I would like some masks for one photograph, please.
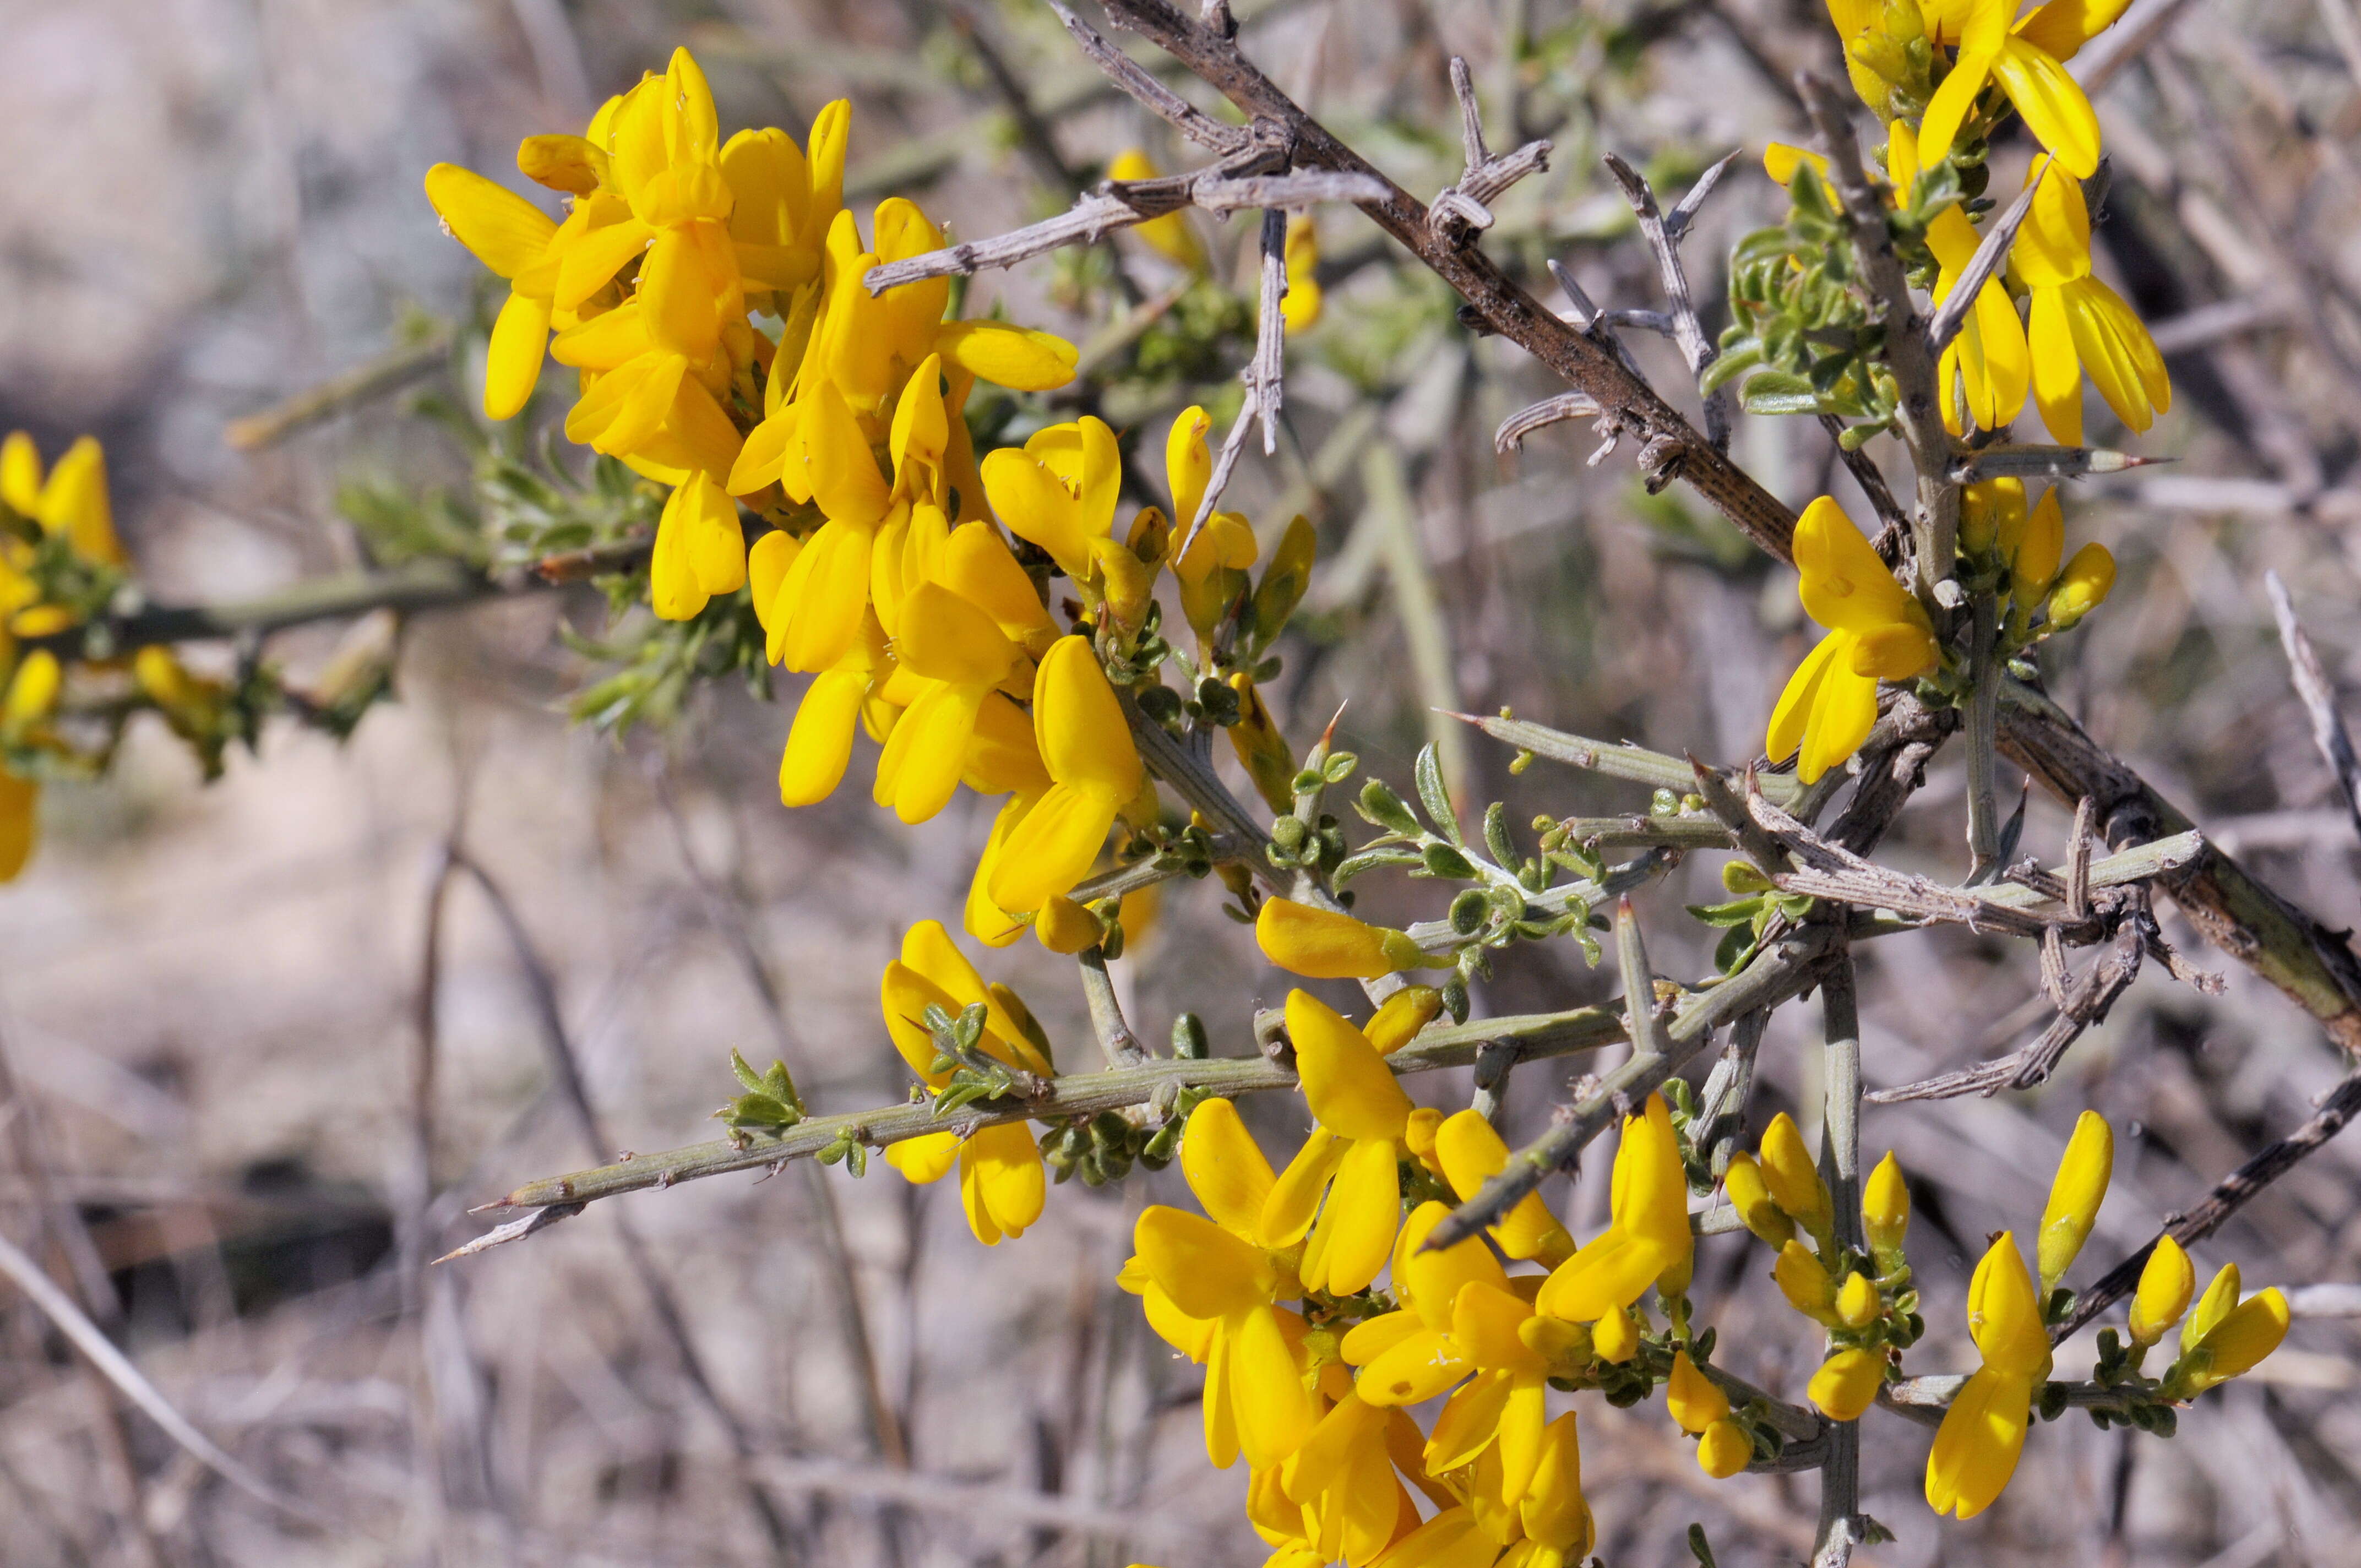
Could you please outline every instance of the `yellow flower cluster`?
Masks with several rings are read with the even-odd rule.
[[[0,442],[0,883],[15,879],[26,866],[37,841],[40,773],[88,766],[53,727],[69,670],[49,648],[20,649],[17,640],[48,637],[74,627],[82,612],[49,596],[57,573],[73,576],[119,571],[128,564],[115,530],[103,449],[95,438],[84,435],[46,471],[33,437],[19,430]],[[126,662],[137,697],[182,734],[217,729],[226,690],[185,670],[170,648],[143,646]],[[124,665],[111,662],[101,669],[119,674]]]
[[[1767,727],[1764,753],[1774,762],[1795,757],[1798,778],[1809,784],[1856,752],[1875,724],[1879,680],[1908,680],[1935,670],[1943,657],[1923,605],[1899,583],[1834,499],[1821,496],[1806,508],[1793,536],[1800,599],[1810,618],[1829,630],[1790,677]],[[2112,554],[2097,542],[2087,543],[2061,567],[2063,521],[2055,488],[2028,510],[2023,481],[2005,477],[1971,485],[1963,497],[1960,543],[1971,578],[1991,582],[2008,610],[1999,646],[2004,656],[2078,622],[2108,596],[2116,575]]]
[[[981,507],[960,410],[977,378],[1028,391],[1064,385],[1074,367],[1073,347],[1048,334],[988,322],[944,322],[948,280],[917,282],[873,299],[862,280],[872,267],[939,248],[943,236],[910,202],[880,203],[866,241],[840,200],[850,109],[841,100],[820,111],[806,148],[777,128],[741,131],[722,142],[710,91],[692,57],[679,49],[664,72],[605,103],[581,136],[534,136],[520,147],[520,170],[569,202],[563,223],[491,181],[448,163],[428,171],[426,191],[449,231],[511,287],[489,343],[483,408],[496,421],[522,411],[549,356],[579,372],[582,394],[566,418],[566,434],[675,488],[658,530],[651,596],[659,617],[685,620],[746,584],[750,565],[734,495],[787,526],[782,554],[817,521],[816,554],[786,606],[757,605],[794,628],[798,669],[830,669],[855,650],[867,598],[865,543],[924,506],[941,510],[954,488],[971,514]],[[891,445],[892,484],[876,475],[878,446]],[[758,316],[779,323],[775,336],[756,327]]]
[[[1668,1108],[1659,1095],[1626,1121],[1614,1165],[1609,1230],[1579,1249],[1536,1194],[1526,1197],[1490,1234],[1442,1250],[1425,1245],[1448,1207],[1432,1200],[1406,1207],[1405,1171],[1468,1197],[1508,1163],[1508,1149],[1481,1114],[1415,1109],[1387,1067],[1384,1054],[1435,1014],[1433,991],[1413,1001],[1390,1000],[1364,1030],[1301,991],[1290,994],[1285,1019],[1315,1128],[1285,1170],[1273,1172],[1227,1101],[1206,1101],[1189,1120],[1180,1159],[1204,1216],[1159,1205],[1143,1212],[1122,1278],[1162,1338],[1208,1368],[1203,1409],[1209,1458],[1224,1468],[1243,1454],[1250,1467],[1248,1517],[1287,1568],[1335,1562],[1403,1568],[1466,1563],[1552,1567],[1581,1562],[1595,1536],[1582,1489],[1575,1414],[1548,1415],[1549,1387],[1596,1386],[1611,1368],[1639,1365],[1646,1323],[1638,1303],[1653,1288],[1673,1301],[1686,1288],[1692,1250],[1683,1166]],[[1724,1391],[1681,1349],[1656,1353],[1675,1421],[1700,1436],[1700,1464],[1719,1476],[1744,1468],[1756,1451]],[[1406,1408],[1448,1395],[1429,1430],[1422,1431]],[[1548,1272],[1510,1275],[1501,1260],[1538,1262]],[[1389,1277],[1389,1296],[1370,1293],[1380,1274]]]
[[[1767,1128],[1758,1155],[1734,1157],[1724,1178],[1730,1202],[1750,1232],[1779,1251],[1773,1277],[1791,1305],[1828,1330],[1829,1354],[1809,1384],[1808,1398],[1831,1420],[1854,1420],[1873,1402],[1894,1364],[1894,1353],[1916,1340],[1921,1325],[1903,1246],[1910,1215],[1906,1183],[1890,1152],[1864,1182],[1862,1203],[1868,1254],[1839,1248],[1833,1231],[1830,1196],[1790,1118],[1782,1113]],[[1996,1236],[1971,1275],[1967,1325],[1981,1363],[1952,1398],[1929,1454],[1925,1479],[1927,1501],[1938,1514],[1970,1518],[1992,1506],[2015,1472],[2034,1405],[2051,1368],[2050,1327],[2054,1293],[2091,1234],[2113,1171],[2113,1135],[2105,1120],[2087,1111],[2081,1115],[2057,1170],[2036,1236],[2035,1266],[2029,1270],[2013,1232]],[[2289,1319],[2283,1296],[2270,1289],[2240,1302],[2238,1270],[2230,1265],[2218,1275],[2183,1332],[2177,1361],[2150,1392],[2163,1401],[2179,1403],[2252,1368],[2280,1343]],[[2169,1236],[2160,1240],[2144,1270],[2130,1316],[2129,1374],[2190,1307],[2194,1275],[2184,1250]]]
[[[2048,150],[2031,170],[2032,203],[2004,274],[1986,280],[1936,368],[1942,418],[1952,433],[2005,429],[2031,397],[2054,439],[2072,446],[2083,441],[2081,387],[2087,379],[2127,428],[2145,433],[2171,401],[2163,358],[2132,309],[2092,272],[2089,215],[2079,180],[2096,172],[2100,132],[2089,102],[2060,64],[2122,14],[2119,0],[2051,0],[2012,26],[2012,7],[1996,0],[1828,0],[1856,90],[1886,124],[1885,171],[1894,205],[1915,208],[1924,177],[1994,125],[2004,100]],[[1808,509],[1795,533],[1805,609],[1829,632],[1792,676],[1770,722],[1765,751],[1775,762],[1793,755],[1806,784],[1851,756],[1874,725],[1877,681],[1911,679],[1935,669],[1941,655],[1925,610],[1899,588],[1834,502],[1824,498]],[[2065,630],[2103,598],[2114,579],[2112,558],[2090,544],[2059,572],[2055,491],[2044,499],[2028,532],[2022,483],[1999,479],[1971,490],[1962,540],[1971,565],[2004,582],[2015,609],[2004,655],[2031,641],[2034,617],[2046,610],[2046,630]],[[1950,200],[1927,218],[1925,239],[1938,267],[1931,295],[1943,303],[1965,275],[1982,239],[1963,202]],[[1826,175],[1821,156],[1776,143],[1766,151],[1765,170],[1784,185],[1806,165]],[[1971,518],[1980,509],[1989,520],[1979,535]],[[2014,509],[2015,532],[1999,521]]]
[[[2019,415],[2029,389],[2054,439],[2070,445],[2082,442],[2081,387],[2086,377],[2126,427],[2144,433],[2171,400],[2161,356],[2130,308],[2092,272],[2089,216],[2079,182],[2097,172],[2101,136],[2094,111],[2062,63],[2121,15],[2124,0],[2050,0],[2011,27],[2012,5],[1996,0],[1830,0],[1830,16],[1845,44],[1853,85],[1887,124],[1886,173],[1896,204],[1912,205],[1922,174],[1949,159],[1971,126],[1977,140],[1996,123],[2002,101],[2014,107],[2048,154],[2033,166],[2034,206],[2014,246],[2008,277],[2027,314],[2000,278],[1988,281],[1938,369],[1945,420],[1955,434],[1970,426],[1999,430]],[[1933,297],[1942,302],[1977,249],[1980,236],[1962,204],[1951,203],[1931,216],[1925,237],[1940,269]],[[1765,164],[1784,182],[1805,154],[1774,146]],[[1928,71],[1944,60],[1951,49],[1949,69],[1927,93]]]

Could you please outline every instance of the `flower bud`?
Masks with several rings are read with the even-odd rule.
[[[1910,1216],[1910,1201],[1905,1179],[1894,1154],[1890,1150],[1868,1177],[1863,1189],[1862,1208],[1868,1241],[1881,1267],[1889,1269],[1899,1265]]]
[[[2110,552],[2094,541],[2082,546],[2068,564],[2049,598],[2048,613],[2052,625],[2059,630],[2069,629],[2106,599],[2115,580],[2115,564]]]
[[[1830,1328],[1839,1325],[1835,1310],[1835,1288],[1824,1266],[1800,1239],[1790,1239],[1784,1246],[1773,1268],[1773,1279],[1793,1308]]]
[[[2081,1113],[2053,1180],[2036,1245],[2042,1293],[2046,1297],[2070,1266],[2088,1237],[2111,1178],[2114,1149],[2112,1129],[2094,1111]]]
[[[1816,1409],[1833,1421],[1855,1420],[1872,1404],[1884,1378],[1886,1360],[1883,1353],[1857,1347],[1840,1350],[1830,1355],[1815,1373],[1807,1387],[1807,1397]]]
[[[1686,1350],[1676,1352],[1666,1387],[1667,1409],[1682,1431],[1695,1436],[1703,1433],[1708,1426],[1728,1417],[1730,1408],[1727,1395],[1713,1381],[1697,1369]]]
[[[2129,1316],[2129,1335],[2135,1343],[2144,1348],[2157,1343],[2188,1309],[2194,1290],[2193,1267],[2183,1247],[2169,1234],[2158,1239],[2142,1272]]]
[[[1725,1190],[1742,1223],[1758,1238],[1773,1246],[1783,1246],[1794,1234],[1793,1221],[1776,1205],[1766,1184],[1761,1168],[1752,1157],[1741,1152],[1733,1155],[1725,1176]]]
[[[2029,513],[2021,540],[2017,543],[2012,564],[2012,593],[2019,606],[2031,606],[2047,592],[2057,575],[2063,544],[2062,514],[2055,488],[2049,490]]]
[[[1697,1453],[1698,1464],[1707,1475],[1716,1479],[1724,1479],[1741,1473],[1753,1459],[1752,1445],[1742,1429],[1730,1420],[1720,1420],[1710,1425],[1701,1436]]]
[[[1835,1304],[1836,1314],[1846,1327],[1856,1330],[1864,1328],[1882,1315],[1883,1302],[1877,1288],[1868,1277],[1857,1272],[1849,1274],[1838,1292]]]
[[[1062,895],[1053,895],[1046,901],[1034,920],[1033,930],[1042,946],[1058,954],[1071,955],[1098,945],[1104,932],[1098,916],[1081,905]]]
[[[1406,1045],[1442,1011],[1443,999],[1440,991],[1431,986],[1407,985],[1382,1002],[1364,1031],[1381,1053],[1389,1054]]]
[[[1323,909],[1282,898],[1267,899],[1256,922],[1257,943],[1272,964],[1305,977],[1323,979],[1371,979],[1429,963],[1428,958],[1404,932],[1369,925],[1342,912]]]
[[[1600,1359],[1612,1364],[1620,1364],[1630,1360],[1639,1347],[1639,1331],[1628,1310],[1619,1309],[1606,1312],[1591,1330],[1593,1346]]]
[[[1827,1231],[1833,1214],[1829,1194],[1793,1119],[1784,1111],[1773,1119],[1763,1138],[1759,1162],[1772,1198],[1792,1219],[1817,1235]]]
[[[13,730],[46,719],[54,709],[61,688],[61,666],[56,655],[46,649],[37,649],[20,660],[6,687],[5,701],[5,725]]]
[[[1403,1143],[1411,1154],[1439,1176],[1444,1174],[1437,1155],[1436,1143],[1438,1130],[1444,1118],[1444,1113],[1433,1107],[1419,1107],[1411,1110],[1402,1135]]]

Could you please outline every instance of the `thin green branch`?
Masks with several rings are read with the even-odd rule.
[[[1224,1097],[1294,1088],[1295,1073],[1260,1057],[1199,1059],[1152,1058],[1131,1068],[1049,1079],[1038,1099],[978,1101],[939,1116],[924,1102],[807,1119],[778,1134],[744,1134],[742,1143],[717,1140],[660,1153],[641,1155],[591,1170],[528,1182],[483,1212],[581,1203],[711,1176],[775,1166],[811,1155],[847,1137],[873,1148],[944,1131],[968,1132],[1001,1123],[1087,1116],[1166,1099],[1186,1088]],[[1557,1057],[1611,1044],[1627,1037],[1620,1008],[1586,1007],[1561,1013],[1503,1017],[1431,1028],[1387,1059],[1399,1076],[1471,1065],[1488,1041],[1513,1040],[1525,1058]]]

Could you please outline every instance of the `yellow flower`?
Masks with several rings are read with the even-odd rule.
[[[1595,1528],[1581,1486],[1580,1459],[1576,1413],[1569,1409],[1546,1426],[1533,1479],[1519,1509],[1519,1521],[1532,1550],[1519,1560],[1519,1568],[1565,1568],[1585,1562],[1595,1544]]]
[[[1642,1113],[1626,1117],[1610,1181],[1610,1223],[1608,1230],[1553,1272],[1536,1297],[1536,1308],[1545,1315],[1579,1322],[1599,1321],[1628,1308],[1664,1276],[1686,1273],[1694,1245],[1687,1217],[1686,1179],[1668,1109],[1661,1094],[1650,1094]]]
[[[747,550],[736,504],[711,477],[701,471],[691,474],[674,490],[662,513],[651,559],[651,602],[655,614],[662,619],[686,621],[702,611],[711,597],[735,593],[747,580]]]
[[[1937,1513],[1968,1519],[1989,1507],[2011,1478],[2021,1453],[2034,1386],[2048,1375],[2051,1354],[2033,1282],[2012,1234],[2003,1232],[1980,1262],[1971,1279],[1969,1300],[1969,1327],[1983,1365],[1967,1379],[1947,1411],[1927,1464],[1925,1488],[1928,1504]]]
[[[1444,1000],[1440,992],[1430,985],[1405,985],[1386,999],[1378,1009],[1363,1031],[1382,1054],[1389,1055],[1408,1044],[1442,1012]]]
[[[1883,1352],[1856,1347],[1839,1350],[1828,1357],[1815,1373],[1807,1387],[1807,1398],[1829,1420],[1839,1421],[1856,1420],[1873,1401],[1883,1385],[1887,1363]]]
[[[1302,1508],[1309,1526],[1304,1543],[1315,1551],[1318,1563],[1368,1564],[1398,1537],[1405,1513],[1414,1519],[1416,1511],[1395,1472],[1388,1439],[1391,1423],[1403,1419],[1398,1410],[1368,1403],[1350,1391],[1334,1404],[1279,1469],[1285,1495]]]
[[[1541,1456],[1549,1377],[1565,1370],[1560,1360],[1576,1346],[1587,1350],[1587,1337],[1575,1325],[1538,1314],[1525,1298],[1501,1284],[1472,1279],[1458,1289],[1453,1304],[1450,1341],[1477,1373],[1447,1402],[1436,1420],[1425,1453],[1429,1471],[1439,1474],[1468,1464],[1493,1444],[1500,1468],[1498,1496],[1505,1505],[1522,1499],[1534,1481]]]
[[[45,535],[64,535],[76,556],[96,565],[121,565],[126,558],[115,532],[103,451],[96,438],[84,435],[71,444],[44,479],[38,451],[31,436],[22,431],[12,433],[0,444],[0,502],[38,525]],[[0,611],[12,611],[30,603],[30,583],[26,582],[22,603],[0,602]]]
[[[487,359],[483,408],[487,418],[504,421],[522,411],[537,382],[552,323],[553,301],[565,248],[560,240],[562,226],[524,198],[468,170],[448,163],[436,163],[425,174],[425,192],[447,231],[497,275],[511,283],[511,291],[496,320]],[[591,214],[587,207],[568,222],[577,235],[588,227]]]
[[[1203,269],[1204,253],[1188,222],[1186,207],[1132,226],[1131,233],[1174,264],[1193,271]],[[1158,178],[1160,172],[1143,149],[1134,147],[1120,153],[1107,165],[1106,179],[1130,182]]]
[[[1864,1329],[1883,1314],[1883,1303],[1879,1291],[1868,1277],[1858,1272],[1850,1272],[1838,1290],[1835,1301],[1836,1315],[1845,1327],[1855,1330]]]
[[[1946,428],[1961,434],[1968,418],[1982,430],[1998,430],[2015,418],[2025,400],[2030,374],[2025,329],[2004,286],[1994,277],[1982,285],[1972,309],[1943,353],[1937,372]],[[1947,300],[1976,253],[1981,238],[1964,209],[1956,203],[1942,209],[1928,224],[1925,238],[1940,269],[1932,293],[1938,305]],[[1889,127],[1887,172],[1897,201],[1907,201],[1921,172],[1916,137],[1906,124],[1897,121]]]
[[[1303,1380],[1300,1351],[1302,1320],[1276,1304],[1290,1283],[1268,1254],[1222,1224],[1165,1205],[1145,1209],[1134,1228],[1139,1276],[1163,1294],[1180,1316],[1213,1325],[1203,1337],[1207,1371],[1202,1407],[1208,1457],[1216,1468],[1227,1468],[1242,1453],[1257,1471],[1280,1464],[1312,1433],[1321,1413]]]
[[[1106,934],[1100,918],[1084,906],[1059,894],[1049,899],[1041,907],[1033,924],[1034,934],[1047,949],[1069,956],[1098,945]]]
[[[987,1009],[979,1049],[1011,1067],[1047,1076],[1055,1069],[1026,1025],[1031,1016],[1014,1011],[1014,993],[988,986],[939,923],[929,920],[914,925],[904,938],[900,959],[887,966],[881,982],[881,1006],[890,1036],[912,1071],[930,1087],[940,1087],[951,1074],[933,1069],[936,1049],[924,1017],[929,1004],[956,1018],[967,1006],[981,1003]],[[894,1145],[886,1159],[908,1179],[923,1184],[939,1179],[958,1164],[963,1205],[974,1236],[986,1246],[1018,1235],[1039,1217],[1045,1202],[1046,1180],[1039,1154],[1027,1124],[1017,1122],[987,1126],[964,1138],[955,1131],[930,1135]]]
[[[2169,1234],[2159,1237],[2143,1268],[2129,1316],[2128,1333],[2134,1343],[2142,1347],[2153,1346],[2179,1321],[2189,1307],[2194,1289],[2194,1271],[2188,1255],[2176,1239]]]
[[[1364,1400],[1389,1406],[1415,1405],[1444,1392],[1471,1374],[1473,1364],[1452,1333],[1455,1302],[1462,1288],[1477,1281],[1505,1290],[1509,1278],[1481,1238],[1470,1238],[1444,1250],[1423,1250],[1429,1234],[1451,1212],[1445,1204],[1433,1201],[1420,1205],[1404,1223],[1392,1255],[1392,1288],[1400,1309],[1362,1321],[1345,1334],[1339,1351],[1345,1364],[1361,1369],[1356,1386]]]
[[[981,469],[985,494],[999,519],[1019,536],[1046,550],[1066,575],[1081,585],[1093,576],[1093,543],[1110,537],[1122,480],[1120,456],[1114,432],[1095,417],[1086,416],[1076,422],[1048,427],[1035,433],[1022,449],[1004,448],[985,455]]]
[[[1868,542],[1832,499],[1822,496],[1807,507],[1795,532],[1794,545],[1804,607],[1813,619],[1830,630],[1790,678],[1771,718],[1764,746],[1773,762],[1796,756],[1798,778],[1809,784],[1854,754],[1875,724],[1877,681],[1911,679],[1934,665],[1938,653],[1924,609],[1894,580]]]
[[[1061,638],[1042,658],[1034,681],[1034,734],[1051,785],[1013,828],[994,864],[987,895],[998,908],[1015,915],[1033,912],[1050,895],[1068,892],[1087,874],[1117,817],[1142,796],[1145,776],[1121,707],[1087,636]]]
[[[1259,1223],[1266,1244],[1284,1246],[1310,1233],[1301,1273],[1305,1288],[1341,1296],[1365,1288],[1384,1266],[1399,1228],[1400,1192],[1396,1160],[1412,1105],[1378,1051],[1358,1029],[1316,998],[1301,990],[1290,992],[1284,1010],[1303,1091],[1319,1126],[1271,1192]]]
[[[1733,1154],[1724,1177],[1727,1196],[1741,1221],[1754,1236],[1774,1246],[1783,1246],[1793,1235],[1793,1221],[1775,1202],[1756,1159],[1741,1151]]]
[[[792,807],[814,804],[832,794],[848,766],[855,729],[862,722],[865,709],[875,705],[875,692],[894,668],[882,629],[873,615],[865,617],[853,647],[837,664],[815,676],[801,699],[783,752],[779,775],[782,803]],[[767,575],[774,584],[792,558],[793,539],[781,532],[764,534],[748,554],[757,607],[768,602],[763,590]]]
[[[1996,81],[2037,139],[2054,155],[2059,164],[2081,180],[2097,172],[2101,137],[2096,115],[2084,93],[2047,45],[2057,47],[2060,33],[2055,19],[2049,27],[2032,27],[2041,12],[2012,30],[2015,0],[1933,0],[1922,7],[1936,43],[1957,45],[1957,58],[1928,104],[1919,132],[1928,163],[1947,157],[1960,127],[1987,82]]]
[[[2010,268],[2030,293],[2027,326],[2033,397],[2053,438],[2070,446],[2083,442],[2081,384],[2086,375],[2120,421],[2134,432],[2145,432],[2171,403],[2171,389],[2162,356],[2133,309],[2092,273],[2088,210],[2078,182],[2049,170],[2041,176],[2030,213],[2012,250]]]
[[[1286,332],[1290,334],[1309,331],[1322,317],[1325,291],[1315,275],[1320,258],[1314,220],[1310,214],[1296,214],[1288,218],[1283,254],[1287,291],[1280,306]]]
[[[2041,1289],[2046,1296],[2064,1275],[2088,1237],[2110,1181],[2114,1152],[2112,1130],[2104,1119],[2087,1110],[2081,1113],[2055,1175],[2037,1235],[2037,1260]]]
[[[2068,630],[2107,598],[2115,579],[2115,563],[2104,545],[2092,541],[2082,545],[2067,565],[2048,599],[2047,611],[2053,629]]]
[[[1017,674],[1025,655],[983,609],[939,584],[928,582],[911,592],[896,648],[898,680],[919,686],[895,724],[878,764],[873,797],[906,823],[927,821],[948,803],[968,766],[969,752],[988,707],[1001,723],[1023,730],[1025,720],[1001,687]]]
[[[1731,1407],[1725,1392],[1695,1365],[1686,1350],[1677,1351],[1666,1387],[1667,1409],[1683,1431],[1701,1439],[1697,1454],[1701,1468],[1717,1480],[1741,1472],[1753,1459],[1751,1441],[1730,1418]]]
[[[1371,979],[1433,962],[1406,932],[1369,925],[1340,910],[1330,910],[1273,896],[1264,901],[1255,924],[1257,943],[1267,959],[1278,967],[1311,979]]]
[[[2178,1356],[2163,1380],[2163,1393],[2167,1398],[2184,1401],[2250,1370],[2279,1346],[2287,1332],[2290,1317],[2283,1294],[2276,1288],[2268,1288],[2240,1302],[2241,1279],[2235,1265],[2225,1265],[2201,1298],[2182,1331]]]
[[[1510,1151],[1483,1113],[1468,1108],[1452,1115],[1436,1130],[1435,1151],[1447,1180],[1462,1202],[1471,1199],[1486,1181],[1506,1168]],[[1492,1231],[1501,1248],[1510,1258],[1535,1260],[1553,1269],[1575,1254],[1576,1245],[1537,1191],[1522,1197]]]

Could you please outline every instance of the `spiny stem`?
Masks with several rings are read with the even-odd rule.
[[[1988,589],[1976,592],[1971,598],[1971,696],[1966,711],[1965,741],[1967,751],[1969,822],[1968,839],[1971,859],[1971,885],[1981,884],[1996,873],[2000,858],[1995,759],[1999,686],[1996,661],[1997,597]]]

